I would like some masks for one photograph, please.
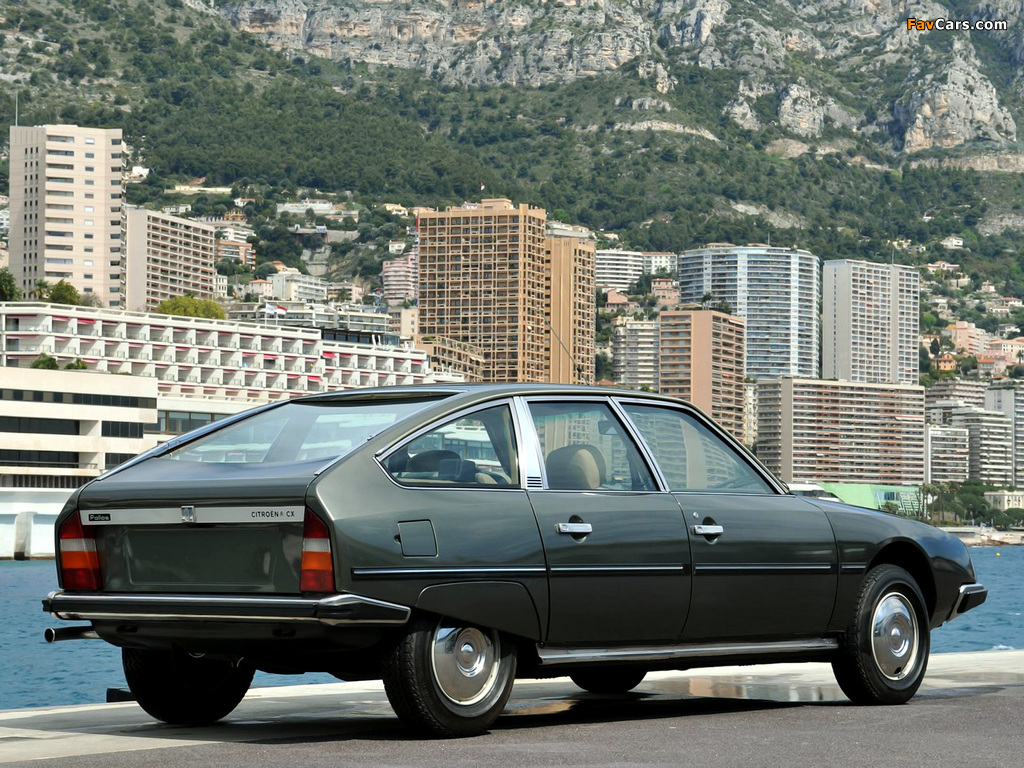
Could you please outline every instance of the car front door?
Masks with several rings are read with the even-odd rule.
[[[685,621],[690,592],[689,545],[679,506],[670,494],[660,489],[631,436],[605,399],[567,400],[535,398],[521,404],[521,418],[527,432],[532,428],[535,448],[534,467],[527,470],[527,486],[545,550],[549,579],[550,613],[548,644],[565,646],[647,644],[677,640]]]
[[[693,568],[691,605],[683,635],[684,643],[726,639],[747,639],[821,636],[832,614],[837,586],[837,557],[835,537],[825,514],[813,505],[780,491],[722,435],[687,410],[662,405],[625,401],[621,403],[657,462],[684,515],[689,536]]]

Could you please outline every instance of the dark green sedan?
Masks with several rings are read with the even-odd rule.
[[[914,696],[926,671],[930,630],[986,600],[963,543],[928,525],[856,507],[796,497],[705,415],[678,400],[649,394],[588,387],[467,385],[363,390],[304,398],[262,407],[181,436],[89,483],[72,496],[56,523],[59,589],[43,605],[59,619],[89,621],[89,625],[47,631],[51,639],[97,636],[121,648],[128,686],[147,713],[168,723],[203,724],[228,716],[248,690],[254,670],[286,674],[324,671],[345,680],[382,679],[394,710],[411,728],[442,737],[484,732],[502,712],[516,677],[568,676],[588,692],[621,693],[638,686],[648,670],[785,661],[830,661],[843,691],[856,703],[902,703]]]

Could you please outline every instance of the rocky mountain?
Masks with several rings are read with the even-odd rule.
[[[726,113],[738,125],[755,132],[769,122],[800,139],[817,138],[833,129],[875,135],[895,149],[912,153],[978,142],[1002,144],[1015,141],[1024,85],[1024,5],[1018,0],[991,0],[981,3],[922,0],[460,0],[228,0],[217,8],[234,26],[291,55],[312,55],[342,62],[419,69],[444,85],[541,85],[566,82],[633,67],[666,94],[679,87],[679,71],[686,67],[733,71],[741,75]],[[907,18],[922,20],[1007,21],[1006,31],[974,32],[909,29]]]

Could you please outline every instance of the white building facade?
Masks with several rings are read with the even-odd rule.
[[[102,306],[121,306],[123,162],[124,149],[121,129],[97,129],[68,125],[10,126],[10,228],[9,235],[10,269],[25,296],[31,296],[38,280],[53,284],[64,278],[82,293],[97,295]]]
[[[639,320],[627,317],[619,317],[614,320],[611,343],[613,373],[616,384],[629,388],[638,388],[647,387],[657,392],[659,382],[660,324],[658,320]]]
[[[819,369],[819,344],[820,324],[818,312],[821,281],[820,259],[808,251],[757,245],[739,247],[728,244],[713,244],[705,248],[685,252],[679,256],[680,302],[699,303],[710,293],[713,303],[724,301],[730,305],[732,313],[746,320],[746,376],[755,379],[784,377],[817,378]]]
[[[1003,412],[967,407],[953,410],[950,422],[952,426],[967,429],[969,437],[969,478],[993,485],[1013,487],[1013,432],[1011,420]]]
[[[279,400],[311,393],[376,386],[409,385],[436,381],[426,354],[407,345],[389,344],[383,341],[367,343],[325,339],[319,328],[264,325],[253,323],[24,302],[0,303],[0,372],[7,367],[26,368],[42,353],[56,358],[61,367],[80,359],[89,370],[157,379],[157,396],[260,402]]]
[[[969,434],[966,428],[927,424],[925,428],[925,483],[961,483],[967,480],[969,475]]]
[[[1024,389],[1012,384],[993,385],[986,393],[985,402],[987,410],[1001,412],[1010,420],[1011,430],[1013,487],[1024,489]]]
[[[822,361],[822,377],[870,383],[916,384],[919,379],[919,352],[920,276],[914,267],[847,260],[826,261],[823,268]]]
[[[624,291],[631,285],[637,281],[644,272],[644,254],[636,251],[614,250],[596,250],[595,255],[595,284],[597,288],[603,289],[612,288]]]

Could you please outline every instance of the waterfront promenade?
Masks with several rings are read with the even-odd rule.
[[[156,723],[132,703],[0,711],[0,763],[68,761],[79,767],[215,765],[245,768],[251,765],[379,765],[418,767],[486,764],[492,766],[632,766],[636,765],[765,766],[1019,766],[1024,752],[1024,650],[932,655],[926,684],[908,705],[893,707],[855,707],[842,697],[826,664],[720,668],[681,673],[652,673],[634,694],[602,697],[581,692],[566,679],[517,682],[507,712],[488,735],[467,740],[423,741],[411,738],[391,713],[379,682],[254,689],[226,722],[207,728],[172,727]]]

